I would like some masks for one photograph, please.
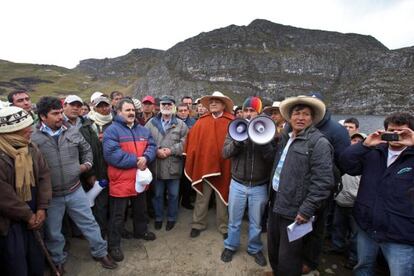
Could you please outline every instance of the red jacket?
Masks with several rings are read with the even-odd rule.
[[[104,157],[108,165],[109,190],[109,194],[114,197],[125,197],[136,196],[135,184],[137,167],[137,158],[144,156],[147,160],[147,165],[155,159],[156,153],[156,145],[151,135],[149,130],[136,123],[130,129],[121,117],[116,116],[113,123],[104,131],[103,140]]]

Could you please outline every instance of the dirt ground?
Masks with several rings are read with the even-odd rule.
[[[169,232],[165,231],[165,222],[161,230],[154,230],[152,220],[149,227],[157,236],[156,241],[146,241],[133,239],[129,240],[122,240],[122,247],[125,257],[124,261],[118,263],[118,268],[114,270],[103,269],[100,264],[94,261],[90,255],[87,241],[75,238],[71,239],[71,247],[69,251],[69,257],[65,267],[68,275],[90,276],[97,275],[103,276],[110,275],[196,275],[204,276],[223,275],[241,276],[246,275],[265,275],[265,272],[271,271],[270,266],[261,267],[255,263],[252,257],[247,254],[247,221],[243,221],[243,226],[241,240],[241,246],[230,263],[225,263],[220,260],[220,256],[223,249],[223,242],[222,235],[216,230],[215,219],[215,210],[209,210],[209,227],[196,238],[189,237],[192,211],[181,208],[176,226]],[[351,271],[344,269],[343,265],[346,259],[341,256],[322,256],[320,272],[316,271],[307,275],[333,275],[348,276],[352,275]],[[267,258],[266,234],[262,234],[262,238],[265,247],[264,252]]]

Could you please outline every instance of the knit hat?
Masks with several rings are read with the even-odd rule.
[[[10,107],[5,107],[0,110],[0,133],[11,133],[25,128],[33,124],[33,119],[31,115],[26,111],[19,107],[13,106],[8,106]]]
[[[133,98],[132,99],[132,100],[134,104],[135,109],[141,109],[142,107],[141,101],[139,99]]]
[[[262,109],[262,102],[260,98],[256,96],[249,96],[244,102],[242,107],[243,111],[244,109],[249,107],[255,109],[257,113],[261,113]]]

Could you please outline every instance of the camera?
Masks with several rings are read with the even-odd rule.
[[[386,141],[399,141],[399,135],[396,133],[391,132],[388,132],[381,134],[381,140]]]

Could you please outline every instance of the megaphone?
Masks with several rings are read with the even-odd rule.
[[[236,118],[236,119],[232,121],[229,125],[228,130],[228,132],[230,136],[233,140],[241,142],[247,140],[248,136],[247,131],[249,122],[247,120],[240,118]]]
[[[90,207],[93,207],[95,203],[95,199],[100,193],[103,189],[107,187],[108,183],[108,181],[104,179],[103,180],[95,181],[95,182],[93,186],[86,194],[90,204]]]
[[[274,122],[271,118],[267,116],[262,115],[257,117],[256,117],[250,121],[247,132],[248,136],[252,142],[256,144],[263,145],[269,143],[274,137],[276,133],[276,126]]]

